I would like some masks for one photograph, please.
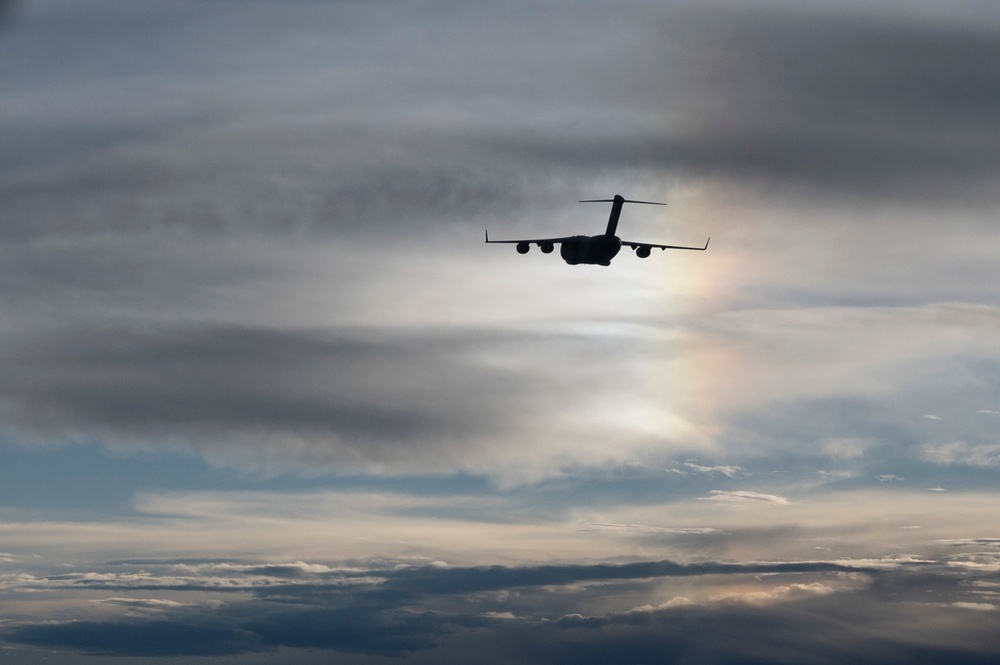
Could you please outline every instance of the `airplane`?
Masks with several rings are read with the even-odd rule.
[[[571,265],[590,264],[609,266],[611,261],[619,252],[623,245],[631,248],[639,258],[649,258],[652,248],[691,250],[702,251],[707,250],[710,238],[706,242],[704,246],[679,246],[637,242],[621,240],[616,234],[620,213],[624,203],[634,203],[654,205],[667,205],[663,203],[628,200],[616,194],[613,199],[583,200],[579,202],[612,202],[612,208],[605,233],[591,236],[581,235],[553,238],[509,240],[490,240],[486,230],[486,243],[505,243],[516,244],[517,253],[526,254],[532,244],[536,244],[544,254],[550,254],[554,249],[555,244],[560,244],[560,255],[566,263]]]

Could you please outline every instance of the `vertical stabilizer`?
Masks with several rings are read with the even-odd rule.
[[[606,233],[607,236],[615,236],[623,204],[625,203],[625,199],[619,195],[615,195],[612,201],[613,203],[607,226]]]

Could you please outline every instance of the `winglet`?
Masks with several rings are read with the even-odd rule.
[[[488,233],[488,229],[486,229],[485,232],[485,242],[488,243],[489,243]]]
[[[711,238],[709,237],[706,241],[705,245],[703,249],[706,250],[707,250],[709,243]]]

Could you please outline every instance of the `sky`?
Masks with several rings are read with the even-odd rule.
[[[396,663],[995,663],[1000,656],[1000,196],[1000,9],[993,1],[639,1],[459,3],[424,0],[21,0],[0,4],[0,659],[7,663],[335,663],[365,665]],[[609,267],[565,264],[557,255],[483,244],[484,238],[554,237],[603,231],[609,206],[576,202],[618,195],[668,206],[625,205],[617,233],[629,241],[710,246],[707,252],[621,253]]]

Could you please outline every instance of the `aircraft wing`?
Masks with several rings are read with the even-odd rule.
[[[635,250],[641,248],[658,248],[662,250],[671,249],[691,250],[702,251],[707,250],[710,241],[710,237],[706,242],[704,246],[680,246],[637,242],[622,240],[621,242],[623,246],[627,246]]]
[[[552,244],[556,244],[566,242],[578,242],[581,238],[572,236],[566,237],[531,239],[490,240],[488,236],[488,231],[486,231],[485,243],[510,243],[517,244],[521,243],[534,244],[541,244],[545,243]]]

